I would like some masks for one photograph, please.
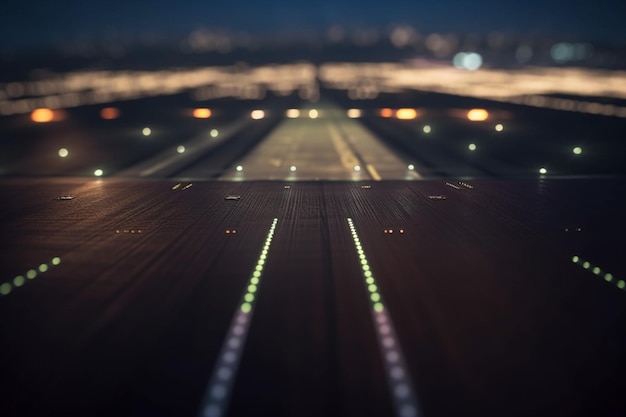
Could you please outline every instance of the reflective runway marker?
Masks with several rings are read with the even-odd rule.
[[[618,289],[622,290],[626,290],[626,281],[617,278],[613,276],[613,274],[602,270],[602,268],[593,265],[588,261],[587,261],[576,255],[572,257],[572,262],[579,265],[588,271],[595,275],[603,278],[606,282],[614,284]]]
[[[446,182],[446,185],[452,188],[459,190],[462,189],[459,186],[452,184],[448,182]]]
[[[193,185],[194,184],[190,183],[186,185],[182,188],[182,190],[186,190],[193,186]]]
[[[252,272],[240,303],[235,313],[218,357],[197,415],[199,417],[220,417],[226,414],[237,370],[246,339],[253,313],[258,290],[278,219],[274,218],[255,267]]]
[[[395,411],[395,415],[399,417],[416,417],[421,415],[420,408],[414,392],[412,383],[400,344],[391,317],[388,313],[373,273],[369,265],[354,224],[351,218],[347,218],[348,223],[362,271],[365,287],[369,296],[372,317],[379,346]]]
[[[30,269],[23,274],[15,277],[11,280],[0,284],[0,295],[3,296],[9,295],[12,291],[14,287],[17,288],[22,286],[30,280],[34,279],[40,274],[47,272],[52,266],[56,266],[60,265],[61,261],[61,257],[53,257],[48,263],[44,263],[40,264],[37,268]]]
[[[181,185],[181,183],[178,183],[172,187],[172,190],[177,190]]]

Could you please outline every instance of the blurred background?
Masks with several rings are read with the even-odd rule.
[[[510,177],[624,174],[626,110],[626,4],[610,1],[580,3],[531,1],[506,3],[489,0],[430,2],[409,1],[225,2],[101,1],[21,2],[10,0],[0,18],[0,176],[74,176],[187,177],[230,180],[277,179],[411,179],[438,177]]]

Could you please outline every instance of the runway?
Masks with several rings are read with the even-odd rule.
[[[67,178],[2,180],[1,194],[2,266],[0,308],[3,368],[1,379],[3,415],[158,415],[200,415],[204,397],[216,392],[227,399],[222,416],[499,415],[620,415],[626,411],[621,393],[625,383],[625,269],[618,243],[623,234],[624,184],[618,180],[347,181],[200,181]],[[209,385],[238,313],[245,310],[249,319],[230,385]],[[375,317],[383,311],[393,323],[391,342],[379,336],[388,331]],[[256,272],[261,272],[248,307],[242,308]],[[416,408],[397,408],[398,401],[414,395]],[[393,375],[408,376],[408,383],[394,384]],[[369,286],[367,271],[375,278],[375,290]]]

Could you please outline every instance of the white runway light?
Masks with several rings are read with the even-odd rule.
[[[218,357],[215,364],[198,413],[197,417],[221,417],[226,415],[242,352],[243,352],[250,324],[252,319],[265,264],[267,260],[274,233],[278,222],[276,217],[272,223],[258,259],[256,265],[252,271],[247,286],[235,312]]]
[[[151,135],[152,132],[150,128],[148,127],[144,127],[142,130],[142,134],[145,136],[147,136]]]
[[[265,112],[262,110],[256,109],[258,110],[253,110],[251,113],[251,118],[255,120],[259,120],[264,118],[265,116]]]
[[[64,158],[68,156],[69,155],[69,151],[65,148],[60,148],[58,152],[58,155],[62,158]]]
[[[295,165],[293,165],[290,167],[290,171],[292,172],[295,172],[297,169]]]
[[[385,304],[376,279],[369,263],[352,218],[347,218],[348,224],[362,272],[362,276],[369,302],[371,315],[385,370],[393,404],[397,417],[418,417],[420,413],[420,408],[412,386],[413,386],[400,343],[397,337],[394,324]]]

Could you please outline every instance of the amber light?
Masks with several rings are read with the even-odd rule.
[[[193,117],[196,118],[203,119],[210,118],[212,114],[211,110],[207,108],[197,108],[193,110]]]
[[[45,123],[50,122],[54,120],[54,113],[51,109],[47,108],[38,108],[34,110],[33,110],[31,114],[31,120],[37,123]]]
[[[396,118],[402,120],[411,120],[417,118],[417,112],[415,109],[409,108],[401,108],[396,111]]]
[[[489,117],[489,113],[484,109],[472,109],[468,111],[467,116],[468,120],[473,121],[485,121]]]
[[[118,118],[120,113],[118,109],[113,107],[107,107],[102,109],[101,108],[100,114],[101,118],[107,120],[111,120],[116,119]]]
[[[391,109],[389,108],[384,108],[380,110],[380,115],[385,118],[389,118],[392,117],[393,113]]]

